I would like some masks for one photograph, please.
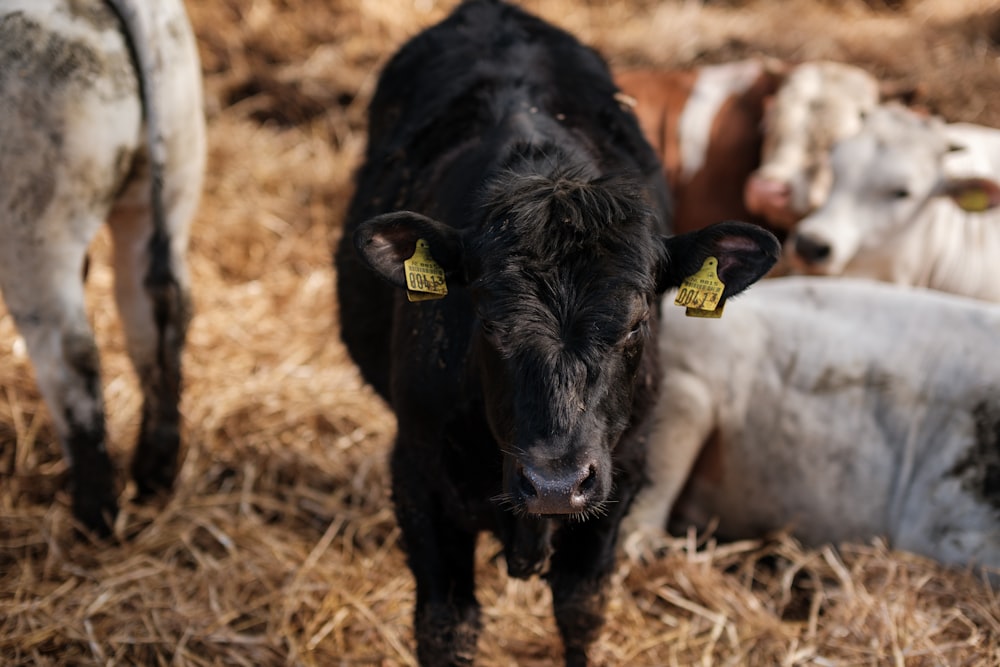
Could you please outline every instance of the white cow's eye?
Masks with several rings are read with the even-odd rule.
[[[890,193],[894,199],[903,199],[907,198],[911,195],[908,189],[902,188],[896,188],[898,189],[893,189]]]

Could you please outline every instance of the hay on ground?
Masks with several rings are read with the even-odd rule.
[[[364,143],[364,111],[381,64],[408,36],[443,16],[452,3],[427,0],[215,0],[188,3],[203,57],[210,124],[210,169],[190,248],[196,309],[186,354],[185,459],[174,495],[150,506],[133,505],[126,485],[115,545],[95,545],[74,538],[65,487],[65,466],[10,317],[0,313],[0,652],[5,665],[413,665],[413,585],[400,550],[387,489],[386,457],[396,422],[359,376],[339,342],[330,257]],[[804,550],[788,535],[730,545],[693,535],[679,537],[661,558],[646,564],[622,564],[616,574],[606,630],[594,653],[603,665],[1000,665],[1000,606],[995,589],[971,572],[954,571],[875,542]],[[863,65],[886,80],[922,85],[924,105],[948,118],[1000,126],[1000,10],[994,0],[719,2],[527,0],[522,4],[578,34],[618,64],[690,65],[765,53],[789,59],[835,58]],[[507,580],[495,540],[481,539],[477,566],[486,628],[480,643],[481,665],[550,666],[560,652],[544,584]],[[123,480],[141,406],[112,304],[108,240],[103,233],[94,244],[88,298],[101,349],[112,452]]]

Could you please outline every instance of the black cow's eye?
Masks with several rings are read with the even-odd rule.
[[[481,330],[486,337],[491,338],[495,338],[497,333],[497,326],[492,322],[480,316],[479,321]]]
[[[628,344],[634,342],[640,338],[646,328],[646,324],[648,321],[648,313],[645,313],[633,326],[626,335],[625,340]]]

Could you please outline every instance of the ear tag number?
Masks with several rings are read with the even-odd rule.
[[[704,262],[699,271],[688,277],[682,282],[675,299],[675,305],[686,307],[686,317],[718,318],[722,316],[724,304],[719,303],[726,285],[717,276],[718,258],[710,256]]]
[[[443,298],[448,292],[445,277],[445,271],[434,261],[429,252],[429,244],[423,239],[418,239],[413,256],[403,262],[407,286],[407,296],[409,301],[414,302]]]

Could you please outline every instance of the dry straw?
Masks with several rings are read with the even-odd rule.
[[[207,187],[193,233],[191,258],[197,311],[186,352],[185,460],[174,495],[155,506],[135,506],[125,487],[116,545],[96,545],[74,539],[64,490],[65,467],[10,318],[0,314],[0,652],[4,665],[415,665],[410,622],[414,588],[400,551],[387,491],[386,455],[395,426],[392,416],[360,380],[338,340],[330,256],[364,142],[364,110],[381,63],[407,37],[443,15],[450,4],[424,0],[217,0],[189,3],[206,73],[211,149]],[[607,665],[1000,665],[1000,603],[994,590],[971,573],[951,571],[877,543],[804,550],[787,536],[730,545],[683,535],[653,563],[620,566],[610,602],[609,622],[595,655]],[[532,0],[524,5],[573,30],[618,64],[684,65],[761,54],[797,59],[827,57],[861,64],[887,80],[923,85],[925,106],[950,118],[1000,126],[1000,9],[987,0],[725,2]],[[560,654],[543,584],[507,580],[495,541],[482,539],[478,567],[486,630],[480,644],[482,665],[551,666]],[[112,304],[107,237],[95,242],[88,298],[101,345],[112,452],[123,473],[137,428],[139,401]]]

